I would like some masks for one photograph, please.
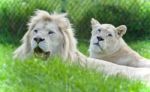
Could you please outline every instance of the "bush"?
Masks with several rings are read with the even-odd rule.
[[[3,36],[5,36],[2,38],[5,38],[6,34],[8,38],[12,38],[16,39],[16,38],[20,39],[23,34],[24,34],[27,29],[26,23],[27,23],[31,15],[33,15],[33,11],[37,10],[35,9],[40,9],[47,10],[51,12],[54,10],[58,10],[59,12],[60,6],[60,1],[58,0],[46,0],[48,1],[40,0],[35,0],[37,1],[29,0],[1,0],[0,3],[0,15],[1,13],[0,20],[0,29],[1,27],[0,31]],[[57,2],[58,4],[56,5],[52,3],[47,3],[49,2]]]
[[[141,37],[145,37],[145,34],[149,34],[150,29],[149,27],[150,17],[149,19],[150,11],[150,7],[149,9],[150,4],[149,2],[138,0],[122,0],[118,1],[114,0],[85,0],[87,1],[81,0],[14,0],[1,0],[0,3],[0,37],[3,38],[1,41],[6,40],[4,41],[11,42],[17,41],[20,39],[27,29],[26,24],[28,21],[30,17],[36,9],[41,9],[46,10],[50,12],[56,11],[59,12],[66,10],[67,13],[68,11],[68,14],[77,31],[77,36],[81,38],[88,39],[89,39],[90,35],[90,19],[93,17],[97,19],[102,23],[111,23],[117,26],[121,24],[123,24],[127,25],[128,29],[129,32],[127,32],[130,37],[129,33],[130,34],[133,35],[137,36]],[[131,33],[136,32],[136,35]]]
[[[70,9],[69,13],[71,12],[73,19],[77,15],[79,11],[81,17],[74,20],[74,23],[76,27],[79,32],[77,32],[78,36],[81,37],[85,38],[89,38],[90,36],[91,27],[89,27],[91,18],[93,17],[100,21],[102,23],[108,23],[112,24],[116,26],[123,24],[127,25],[128,29],[128,31],[126,37],[127,38],[133,38],[133,40],[139,38],[147,37],[148,39],[150,32],[149,24],[150,20],[150,16],[149,18],[150,12],[150,8],[148,8],[150,5],[150,3],[148,2],[141,2],[141,0],[122,0],[118,1],[114,0],[95,0],[91,0],[91,2],[81,4],[82,5],[81,7],[83,8],[76,8],[74,14],[72,14],[72,10]],[[72,4],[72,7],[76,6],[77,7],[79,7],[77,3],[74,3],[74,6]],[[85,34],[82,34],[83,33]]]

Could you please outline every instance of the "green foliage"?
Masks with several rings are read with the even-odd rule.
[[[90,33],[91,29],[90,24],[91,26],[90,21],[92,17],[97,19],[101,22],[99,23],[109,23],[114,25],[117,26],[124,24],[125,25],[128,27],[128,31],[126,37],[127,38],[131,36],[135,36],[134,37],[133,41],[136,37],[137,39],[142,38],[149,37],[150,31],[149,24],[150,20],[149,15],[150,15],[150,11],[149,2],[145,2],[141,0],[118,0],[120,1],[112,0],[90,0],[86,2],[82,1],[73,3],[73,1],[69,1],[72,2],[71,6],[76,8],[75,9],[73,9],[77,12],[73,12],[72,8],[68,8],[69,13],[72,14],[71,16],[74,21],[74,17],[75,19],[75,23],[76,28],[78,31],[77,33],[79,37],[88,38],[89,38]],[[77,17],[77,16],[81,16],[82,17]],[[70,7],[69,5],[68,3],[68,7]],[[79,5],[81,6],[77,6],[78,5]],[[77,8],[75,7],[79,7]],[[128,38],[127,40],[129,40]],[[78,13],[79,12],[81,13]],[[85,34],[82,34],[83,33]]]
[[[60,11],[61,8],[60,7],[61,1],[59,0],[14,0],[16,1],[12,0],[0,0],[0,29],[1,27],[0,31],[0,35],[1,33],[4,37],[1,38],[5,38],[6,35],[11,38],[14,39],[14,42],[17,38],[20,39],[27,29],[27,26],[26,25],[31,15],[33,15],[35,10],[39,9],[46,10],[52,12],[54,11],[52,10],[59,11]],[[52,2],[57,2],[57,4],[53,4]]]
[[[127,38],[132,36],[130,35],[134,36],[134,39],[143,38],[147,37],[147,39],[149,39],[150,29],[149,25],[150,19],[149,17],[150,13],[150,4],[148,1],[140,0],[117,0],[119,1],[113,0],[0,0],[0,37],[4,39],[5,35],[6,36],[18,42],[19,38],[20,39],[27,29],[26,23],[27,23],[30,17],[36,9],[41,9],[46,10],[50,12],[57,11],[57,12],[66,11],[68,14],[72,23],[77,31],[77,37],[89,39],[91,30],[90,23],[91,18],[93,17],[97,19],[102,23],[111,23],[115,25],[116,26],[123,24],[127,25],[129,33],[128,31],[126,37]],[[9,43],[14,43],[9,41],[11,40],[8,40]]]
[[[112,76],[109,77],[97,72],[81,68],[81,67],[76,65],[72,65],[68,63],[62,62],[62,60],[57,57],[49,59],[51,60],[45,61],[36,58],[25,61],[26,62],[15,61],[11,59],[12,55],[12,51],[16,48],[10,45],[0,45],[1,52],[0,53],[0,92],[61,92],[59,91],[66,92],[148,92],[150,91],[150,87],[149,87],[138,81],[130,80],[128,80],[125,78],[117,76],[118,77]],[[135,48],[134,49],[139,51],[142,52],[147,53],[147,55],[142,53],[141,54],[145,56],[150,58],[150,53],[144,51],[149,49],[149,45],[150,45],[147,41],[143,41],[143,42],[132,43],[131,46]],[[87,49],[88,45],[81,43],[83,44],[79,44],[79,49],[85,53],[88,48]],[[145,48],[145,50],[142,49],[141,50],[141,46]],[[147,45],[142,45],[145,44]]]

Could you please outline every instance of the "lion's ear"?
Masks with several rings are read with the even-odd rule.
[[[127,27],[125,25],[121,25],[116,28],[117,32],[117,34],[121,37],[126,33]]]
[[[91,20],[91,24],[92,28],[98,25],[100,25],[100,24],[96,19],[92,18]]]

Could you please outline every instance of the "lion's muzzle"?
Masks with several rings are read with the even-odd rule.
[[[46,59],[50,56],[50,51],[45,52],[39,47],[37,47],[34,49],[34,53],[36,57],[40,57]]]

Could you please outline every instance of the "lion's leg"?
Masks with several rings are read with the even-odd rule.
[[[139,60],[137,64],[137,67],[146,67],[150,68],[150,60],[146,59],[141,59],[143,60]]]
[[[132,79],[145,80],[150,82],[150,69],[148,68],[139,68],[131,67],[120,65],[119,65],[109,62],[102,60],[100,60],[92,58],[88,58],[81,53],[79,51],[78,56],[79,57],[81,58],[78,58],[78,62],[79,61],[81,66],[84,67],[88,68],[89,69],[93,69],[99,72],[102,72],[107,75],[116,75],[114,76],[118,75],[117,76],[119,75]]]
[[[94,59],[90,58],[88,58],[86,62],[88,68],[91,68],[97,70],[95,71],[100,71],[108,75],[120,75],[124,76],[128,78],[134,79],[147,80],[149,81],[150,79],[150,69],[148,68],[137,68],[125,66],[119,65],[112,63],[101,60]]]

